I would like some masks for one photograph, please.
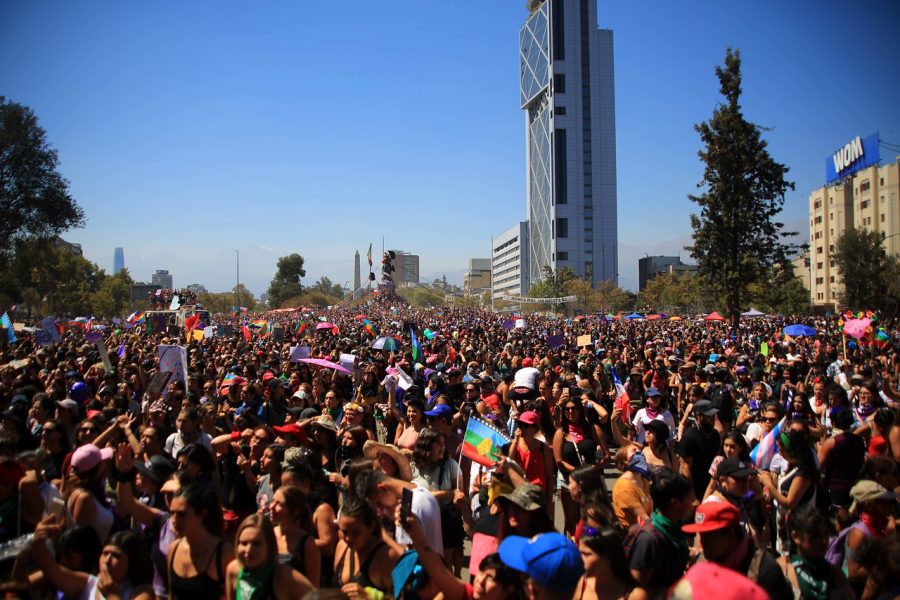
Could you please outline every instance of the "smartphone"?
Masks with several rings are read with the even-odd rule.
[[[249,458],[251,450],[249,445],[244,443],[241,447],[241,452],[243,456]]]
[[[402,490],[401,507],[401,518],[406,519],[412,515],[412,509],[413,491],[407,487]]]

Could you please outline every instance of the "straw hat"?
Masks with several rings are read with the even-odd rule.
[[[412,477],[412,471],[409,460],[397,446],[389,444],[384,444],[371,440],[365,442],[363,449],[364,454],[367,458],[376,459],[381,454],[386,454],[394,461],[398,468],[398,474],[399,478],[405,481],[411,481]]]

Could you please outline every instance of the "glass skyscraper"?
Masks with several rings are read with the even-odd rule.
[[[617,282],[617,204],[613,32],[597,28],[596,0],[532,0],[529,4],[530,14],[520,33],[520,76],[521,106],[526,114],[526,186],[529,227],[529,286],[543,278],[545,266],[556,270],[567,266],[594,283],[607,279]]]

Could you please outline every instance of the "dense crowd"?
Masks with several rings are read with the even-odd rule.
[[[177,305],[195,305],[198,301],[197,293],[193,290],[185,288],[176,290],[175,289],[164,288],[148,291],[147,301],[151,309],[156,310],[168,310],[172,305],[173,299],[178,298]]]
[[[743,321],[735,331],[725,322],[522,316],[452,308],[423,310],[384,301],[349,309],[214,317],[215,330],[234,334],[200,339],[109,325],[95,344],[77,327],[66,331],[58,344],[40,346],[27,330],[0,350],[0,538],[5,543],[1,567],[6,597],[227,599],[304,598],[580,598],[893,598],[900,594],[900,541],[895,528],[900,452],[900,354],[896,321],[881,322],[888,339],[872,345],[843,337],[836,318],[800,318],[817,333],[795,338],[783,334],[785,320],[764,318]],[[476,420],[507,439],[486,466],[463,450],[468,426]],[[159,374],[161,346],[184,345],[186,364],[171,377]],[[268,320],[265,328],[248,329],[243,318]]]

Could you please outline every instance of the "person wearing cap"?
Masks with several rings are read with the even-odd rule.
[[[70,460],[70,482],[72,490],[67,499],[67,510],[75,524],[92,526],[97,532],[101,540],[107,540],[114,521],[114,515],[109,501],[103,492],[104,488],[102,484],[107,470],[107,462],[113,455],[113,451],[110,447],[101,449],[92,444],[86,444],[75,450]]]
[[[697,562],[685,574],[668,592],[665,597],[668,600],[704,600],[712,597],[718,600],[770,600],[770,596],[758,585],[733,570],[711,562]]]
[[[135,466],[137,473],[134,480],[136,489],[141,493],[140,502],[157,509],[166,510],[167,506],[160,490],[176,471],[176,466],[173,461],[163,455],[157,455],[149,458],[148,462],[137,462]]]
[[[720,448],[720,436],[715,426],[718,411],[709,400],[701,399],[693,403],[693,411],[696,421],[696,427],[686,427],[677,450],[681,460],[681,473],[690,479],[693,483],[696,496],[702,499],[711,478],[709,469]]]
[[[424,415],[426,419],[428,428],[436,430],[443,434],[445,442],[446,452],[448,456],[459,456],[462,444],[462,438],[453,425],[453,421],[456,414],[452,407],[446,404],[437,404],[432,409],[425,412]]]
[[[863,479],[854,485],[850,493],[853,501],[850,507],[850,514],[859,515],[859,519],[846,536],[843,569],[855,590],[861,590],[868,575],[868,568],[860,561],[862,548],[867,544],[886,537],[890,529],[890,524],[897,495],[874,481]]]
[[[651,387],[645,393],[646,399],[646,403],[644,407],[637,411],[633,419],[632,423],[635,433],[635,440],[639,445],[644,446],[646,442],[645,437],[646,426],[650,421],[657,420],[661,420],[664,424],[668,426],[668,431],[675,432],[675,422],[671,413],[668,409],[668,403],[660,390],[655,387]]]
[[[525,597],[531,600],[570,600],[584,572],[584,564],[577,546],[562,534],[555,532],[547,532],[531,538],[519,536],[510,536],[502,541],[499,548],[500,559],[508,566],[522,573],[526,578],[525,587]]]
[[[551,447],[535,437],[539,430],[539,418],[536,412],[531,409],[518,414],[516,421],[517,426],[513,435],[513,439],[508,448],[508,457],[524,468],[526,480],[544,490],[546,497],[544,506],[549,506],[552,502],[554,487],[555,464]]]
[[[653,509],[653,503],[649,492],[652,478],[652,473],[646,460],[639,447],[633,444],[628,444],[620,447],[617,451],[615,457],[615,466],[622,474],[617,478],[612,490],[612,501],[615,515],[620,526],[626,528],[649,519]]]

